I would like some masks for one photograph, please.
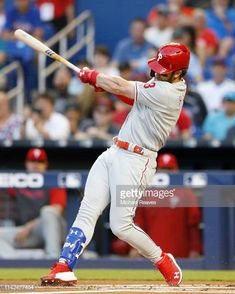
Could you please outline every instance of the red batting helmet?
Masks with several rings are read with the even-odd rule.
[[[46,152],[44,149],[36,148],[33,148],[29,149],[26,155],[26,161],[33,161],[48,162],[48,160]]]
[[[160,169],[164,169],[177,170],[178,168],[178,163],[177,159],[174,154],[168,153],[164,153],[166,154],[159,155],[159,157],[157,159],[157,168]]]
[[[155,72],[159,74],[167,74],[177,70],[188,69],[190,57],[190,51],[185,45],[177,43],[169,43],[159,48],[156,57],[152,58],[148,62],[149,67]]]

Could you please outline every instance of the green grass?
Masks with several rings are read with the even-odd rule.
[[[74,271],[80,280],[127,280],[140,281],[144,280],[148,281],[155,280],[163,280],[160,274],[154,270],[117,270],[111,269],[107,270],[101,269],[93,270],[85,269]],[[191,271],[187,270],[183,271],[184,277],[184,281],[235,281],[235,271]],[[0,280],[37,280],[43,275],[48,274],[48,269],[6,269],[0,268]]]

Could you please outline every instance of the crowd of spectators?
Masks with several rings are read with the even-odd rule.
[[[187,6],[188,1],[180,0],[174,1],[166,0],[165,4],[158,4],[149,11],[145,18],[137,17],[130,21],[129,35],[117,43],[114,52],[110,52],[106,44],[97,44],[92,62],[81,58],[77,61],[79,67],[88,66],[110,75],[120,75],[124,78],[130,80],[147,81],[149,77],[149,70],[147,64],[147,60],[155,55],[157,48],[168,42],[179,42],[188,46],[191,52],[190,64],[186,80],[188,87],[182,112],[175,128],[170,135],[170,139],[177,140],[189,140],[193,138],[205,140],[222,140],[229,139],[232,143],[235,138],[235,73],[234,69],[235,61],[235,10],[229,0],[211,0],[208,7],[198,8]],[[11,106],[7,98],[7,91],[1,84],[0,101],[0,138],[10,140],[24,139],[65,140],[69,139],[80,140],[111,140],[112,136],[116,135],[131,108],[113,96],[106,93],[95,93],[91,87],[83,84],[71,71],[63,67],[58,69],[49,83],[48,91],[44,93],[37,93],[37,59],[34,51],[20,42],[16,41],[13,36],[13,31],[17,28],[21,28],[40,39],[47,39],[61,29],[75,17],[74,0],[57,1],[53,0],[15,0],[7,12],[4,8],[4,1],[0,0],[0,68],[13,60],[19,60],[23,66],[25,78],[25,108],[23,114],[18,116],[11,112]],[[8,87],[14,79],[10,79]]]

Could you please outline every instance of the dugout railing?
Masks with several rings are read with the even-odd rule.
[[[11,74],[16,73],[16,85],[12,88],[8,90],[8,96],[9,100],[16,99],[15,103],[15,107],[13,107],[15,111],[18,115],[21,115],[23,110],[24,102],[24,76],[22,67],[19,61],[14,61],[0,70],[0,82],[2,86],[2,88],[5,88],[6,83],[7,85],[7,80]]]
[[[90,11],[87,10],[82,13],[70,23],[46,42],[47,46],[51,48],[58,47],[58,53],[65,58],[69,60],[75,56],[84,48],[86,48],[86,57],[88,61],[92,61],[95,43],[95,28],[93,19],[92,15]],[[39,54],[38,75],[39,82],[38,83],[38,91],[45,91],[46,87],[46,82],[47,78],[51,76],[61,65],[56,61],[48,64],[47,61],[48,57],[42,54]],[[71,45],[69,38],[71,33],[74,35],[73,40]]]
[[[79,52],[85,48],[87,52],[85,52],[87,60],[92,61],[95,43],[95,29],[93,17],[90,11],[87,10],[83,12],[63,29],[56,34],[45,43],[50,47],[54,47],[58,48],[59,54],[68,59],[75,57]],[[8,91],[8,96],[10,100],[16,99],[13,109],[17,114],[21,115],[23,111],[25,90],[24,87],[24,76],[22,67],[19,61],[15,61],[3,67],[0,71],[0,80],[1,88],[5,88],[8,78],[13,76],[16,81],[16,85],[12,87]],[[38,90],[43,92],[46,88],[46,81],[61,65],[57,62],[47,62],[49,58],[42,54],[38,54]],[[68,39],[71,33],[73,33],[72,41]]]

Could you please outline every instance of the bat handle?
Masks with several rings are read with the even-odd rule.
[[[52,51],[52,55],[48,57],[51,57],[57,61],[58,61],[65,65],[77,73],[81,72],[80,71],[80,68],[76,66],[70,62],[66,59],[56,53]]]
[[[80,68],[76,67],[78,66],[73,66],[73,68],[72,68],[75,72],[79,73],[80,72]]]

